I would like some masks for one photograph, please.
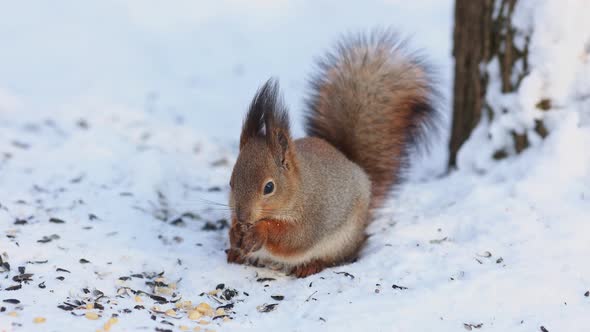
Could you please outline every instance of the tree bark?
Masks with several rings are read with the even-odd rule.
[[[455,21],[453,37],[454,44],[453,53],[455,60],[453,99],[453,112],[450,145],[449,167],[455,167],[457,155],[460,148],[480,120],[486,83],[480,72],[480,65],[488,60],[490,51],[490,34],[493,0],[456,0],[455,9]]]
[[[455,61],[455,76],[453,96],[453,117],[449,150],[450,150],[449,167],[455,167],[457,162],[457,153],[481,119],[484,111],[492,122],[494,113],[485,100],[488,77],[486,66],[492,59],[497,58],[499,62],[502,93],[515,91],[528,71],[528,65],[526,57],[528,52],[528,38],[524,50],[519,50],[514,43],[515,30],[511,24],[511,20],[517,0],[456,0],[455,9],[454,43],[453,54]],[[514,139],[514,148],[518,153],[528,145],[526,136],[513,133]],[[496,151],[494,158],[501,158],[506,155],[507,151]],[[518,61],[523,61],[523,65],[517,68],[513,65]]]

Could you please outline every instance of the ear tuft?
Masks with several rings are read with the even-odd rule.
[[[285,154],[290,140],[290,130],[288,114],[286,109],[281,100],[278,83],[275,79],[271,78],[258,90],[251,103],[245,120],[243,126],[240,141],[240,149],[244,146],[249,139],[256,137],[266,138],[267,142],[273,151],[279,146]]]

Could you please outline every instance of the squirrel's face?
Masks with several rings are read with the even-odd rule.
[[[238,222],[252,224],[264,219],[283,219],[293,217],[292,208],[298,188],[298,171],[293,144],[290,135],[288,116],[279,99],[278,85],[271,79],[260,88],[253,99],[245,119],[240,138],[240,153],[232,174],[230,182],[230,205],[233,213],[232,218],[236,218]]]
[[[241,148],[238,159],[234,167],[230,182],[230,205],[238,222],[251,224],[264,219],[279,219],[283,216],[289,216],[288,211],[293,200],[293,195],[296,191],[297,181],[296,183],[295,169],[285,162],[283,156],[276,156],[281,151],[274,151],[267,143],[265,139],[257,138],[251,140]]]

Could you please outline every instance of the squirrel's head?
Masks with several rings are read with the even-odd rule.
[[[243,125],[240,140],[240,153],[233,170],[230,182],[230,205],[236,218],[239,222],[252,224],[263,219],[280,219],[289,217],[298,188],[298,168],[292,139],[290,135],[288,114],[280,99],[278,85],[274,80],[270,79],[258,90],[251,104]]]

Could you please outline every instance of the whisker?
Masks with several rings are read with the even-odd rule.
[[[226,204],[217,202],[202,198],[201,199],[200,197],[196,199],[206,203],[215,205],[224,206],[229,206]]]
[[[281,213],[290,214],[296,212],[295,210],[287,209],[260,209],[258,211],[264,214],[274,214]]]
[[[176,202],[174,203],[169,203],[168,206],[171,207],[178,207],[187,208],[198,209],[211,208],[228,209],[232,209],[229,207],[221,206],[205,204],[192,203],[182,202]]]
[[[214,205],[218,206],[229,207],[229,205],[227,204],[221,203],[206,199],[198,197],[199,198],[189,199],[180,199],[176,201],[179,202],[177,201],[183,202],[187,204],[199,204],[197,203],[203,204]]]
[[[204,207],[200,207],[195,210],[204,211],[234,211],[234,209],[229,207],[215,206],[206,206]],[[168,206],[178,209],[195,208],[194,204],[190,204],[186,203],[184,204],[180,203],[178,204],[171,204]]]

